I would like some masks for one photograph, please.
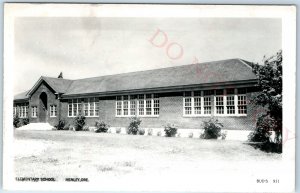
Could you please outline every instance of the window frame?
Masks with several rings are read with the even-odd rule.
[[[159,117],[160,107],[159,102],[160,104],[159,96],[156,94],[151,94],[147,93],[145,94],[138,94],[124,95],[120,95],[116,96],[115,111],[115,117],[135,117],[133,116],[140,117]],[[128,114],[124,115],[124,106],[126,107],[127,113]],[[135,109],[133,114],[131,110]],[[124,96],[126,96],[125,100],[124,101]],[[128,103],[125,106],[124,103]],[[121,114],[117,113],[121,111]],[[147,112],[149,113],[151,114],[147,114]],[[157,113],[158,111],[158,114],[154,114]]]
[[[196,115],[195,110],[196,112],[195,105],[195,98],[199,98],[199,96],[194,96],[195,91],[196,92],[200,92],[200,90],[194,90],[184,91],[183,94],[183,117],[205,117],[209,116],[226,117],[230,116],[235,117],[240,117],[247,116],[248,114],[248,109],[247,111],[248,106],[247,99],[247,89],[245,88],[231,88],[229,89],[234,89],[234,92],[227,95],[226,90],[230,88],[224,88],[222,89],[214,89],[212,93],[207,95],[204,94],[205,91],[210,91],[208,90],[201,90],[201,113]],[[221,97],[223,101],[223,113],[221,114],[217,114],[217,100],[216,102],[217,97]],[[205,103],[204,98],[206,98],[209,97],[210,99],[210,114],[204,114],[205,110],[206,109],[204,108],[209,106],[203,104]],[[239,106],[245,106],[246,108],[246,113],[242,114],[239,113]],[[227,97],[231,97],[229,96],[233,96],[233,105],[227,105]],[[234,113],[229,115],[227,107],[229,106],[234,106]],[[238,104],[239,100],[238,99],[240,95],[246,98],[242,100],[246,103],[242,105]],[[190,100],[191,106],[186,106],[186,99],[187,99],[190,98]],[[186,114],[186,108],[190,108],[189,107],[191,108],[191,114]],[[245,89],[245,90],[242,94],[238,93],[238,89]],[[223,94],[221,96],[220,92],[217,96],[217,91],[215,90],[223,90]],[[190,96],[186,96],[186,92],[191,92]]]
[[[31,106],[31,117],[33,118],[37,118],[37,114],[38,114],[37,110],[37,106]]]
[[[50,116],[51,117],[57,117],[57,105],[55,104],[51,104],[50,106],[49,104]]]

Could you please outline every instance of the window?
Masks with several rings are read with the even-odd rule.
[[[126,116],[136,116],[134,115],[141,116],[158,116],[159,114],[159,99],[157,94],[140,94],[136,95],[131,95],[117,96],[116,99],[116,115],[117,117]]]
[[[13,116],[15,117],[17,114],[17,107],[15,105],[13,108]]]
[[[240,89],[230,88],[228,89],[207,90],[201,91],[185,91],[183,99],[183,115],[188,116],[207,116],[212,114],[217,115],[228,116],[236,115],[234,116],[243,115],[247,115],[246,92],[245,88]],[[214,105],[214,110],[212,109],[212,105]],[[211,102],[214,100],[214,103]],[[211,97],[214,96],[214,98]]]
[[[21,118],[27,118],[28,116],[28,106],[25,104],[20,104],[22,105],[18,105],[16,108],[16,115],[20,116],[18,117]]]
[[[32,106],[31,109],[31,115],[33,118],[37,117],[37,106]]]
[[[240,88],[242,89],[238,89],[238,114],[247,114],[247,104],[246,93],[246,89],[244,88]]]
[[[81,114],[81,99],[70,99],[68,102],[68,116],[71,117],[77,116],[80,112]]]
[[[99,106],[100,108],[99,102],[99,98],[95,97],[91,98],[86,98],[82,101],[84,101],[83,108],[84,116],[90,117],[94,117],[99,116]],[[81,107],[81,104],[80,105]]]
[[[57,106],[55,105],[50,105],[50,117],[56,117],[57,115]]]

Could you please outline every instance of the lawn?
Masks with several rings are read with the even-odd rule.
[[[281,154],[265,153],[239,141],[207,140],[192,138],[170,138],[154,136],[134,136],[118,134],[84,132],[62,131],[15,131],[15,175],[21,177],[27,176],[38,177],[54,177],[58,181],[64,181],[65,178],[88,178],[91,183],[101,184],[101,189],[124,190],[188,190],[195,191],[206,180],[217,180],[225,174],[231,175],[230,177],[237,178],[241,175],[250,172],[271,169],[281,160]]]

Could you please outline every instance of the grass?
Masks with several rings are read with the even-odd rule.
[[[153,136],[138,136],[106,133],[78,132],[67,131],[15,131],[15,145],[16,149],[15,160],[15,170],[16,176],[37,176],[54,177],[60,179],[68,177],[86,177],[93,181],[100,181],[107,184],[114,182],[120,185],[129,181],[137,179],[144,179],[138,185],[144,188],[159,184],[168,185],[164,180],[173,178],[178,175],[183,179],[190,179],[189,183],[191,187],[203,178],[207,178],[207,174],[222,172],[230,172],[239,168],[238,172],[248,172],[268,166],[272,163],[282,159],[280,154],[266,153],[256,149],[239,141],[209,140],[190,138],[172,138]],[[183,183],[182,179],[178,185]]]

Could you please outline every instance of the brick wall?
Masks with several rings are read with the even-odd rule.
[[[29,116],[30,122],[34,123],[37,122],[41,122],[39,114],[42,110],[42,105],[40,105],[40,96],[44,91],[47,95],[47,105],[46,122],[50,123],[51,125],[55,125],[57,122],[57,117],[50,117],[50,105],[57,105],[58,107],[59,102],[56,98],[56,97],[53,90],[46,84],[43,82],[38,88],[32,95],[29,101]],[[32,106],[36,106],[38,107],[37,112],[37,117],[35,118],[34,119],[31,115],[31,108]]]
[[[204,120],[207,120],[211,117],[183,117],[183,100],[182,93],[181,92],[177,93],[173,93],[161,95],[160,100],[160,113],[159,117],[142,117],[141,120],[142,120],[141,127],[148,128],[161,128],[168,123],[174,124],[183,129],[195,129],[202,128],[202,124]],[[94,126],[96,120],[103,120],[112,127],[127,127],[129,124],[129,117],[115,117],[115,97],[106,97],[100,99],[100,108],[99,117],[86,117],[86,124],[90,126]],[[249,102],[248,101],[247,112],[248,110],[247,116],[238,117],[232,116],[222,117],[218,117],[219,121],[224,124],[224,129],[233,130],[251,130],[255,127],[257,115],[263,112],[262,109]],[[68,111],[68,107],[67,102],[65,99],[61,104],[61,117],[67,120],[68,124],[72,124],[73,118],[67,117]],[[247,93],[247,100],[251,101],[256,95],[255,91],[251,93]]]

